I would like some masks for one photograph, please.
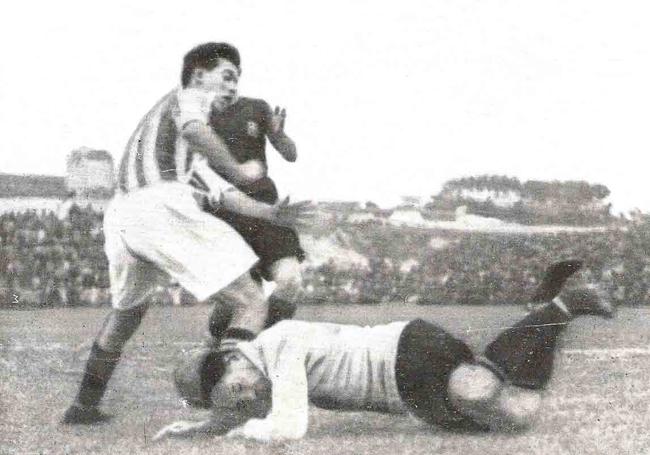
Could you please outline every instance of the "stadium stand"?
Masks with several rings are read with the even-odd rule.
[[[645,252],[650,251],[650,217],[638,214],[623,227],[586,234],[564,232],[540,235],[524,235],[434,231],[375,225],[343,225],[338,228],[345,232],[346,245],[328,249],[336,252],[346,248],[354,250],[355,257],[366,257],[365,261],[337,261],[336,257],[306,264],[302,303],[370,304],[384,302],[416,302],[420,304],[437,304],[526,303],[545,267],[552,262],[570,257],[579,257],[585,261],[587,275],[605,283],[612,299],[620,303],[646,305],[650,303],[650,263]],[[61,306],[109,306],[107,262],[103,252],[102,213],[89,206],[84,208],[73,204],[63,218],[48,210],[4,213],[0,215],[0,286],[4,295],[0,300],[2,307],[19,309]],[[165,305],[194,304],[193,298],[171,282],[168,287],[160,287],[150,298],[153,303]]]

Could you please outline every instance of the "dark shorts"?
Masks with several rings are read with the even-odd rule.
[[[260,260],[256,267],[256,269],[264,279],[270,279],[270,266],[278,260],[288,257],[296,257],[301,263],[305,258],[305,253],[301,246],[297,232],[292,228],[276,225],[268,221],[249,217],[227,210],[219,208],[206,208],[208,212],[222,219],[235,229],[249,245]],[[274,183],[270,178],[266,177],[241,190],[254,199],[269,204],[275,204],[278,199],[278,194]]]
[[[448,384],[450,375],[462,362],[474,362],[474,356],[470,348],[462,341],[457,339],[440,327],[420,319],[416,319],[407,325],[400,336],[396,362],[396,373],[397,387],[401,397],[413,415],[430,424],[457,431],[480,431],[486,429],[469,418],[461,414],[451,405],[448,394]]]

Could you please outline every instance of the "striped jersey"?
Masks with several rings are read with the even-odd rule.
[[[118,175],[118,190],[124,194],[135,189],[167,181],[186,181],[192,158],[192,152],[187,142],[181,137],[182,126],[196,119],[207,125],[215,93],[195,88],[178,88],[163,96],[143,118],[129,139],[120,164]]]

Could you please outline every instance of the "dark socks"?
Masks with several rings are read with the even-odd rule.
[[[483,355],[498,368],[507,381],[517,386],[533,389],[539,389],[544,388],[550,379],[553,367],[555,350],[559,336],[565,328],[571,317],[554,304],[549,304],[531,313],[513,327],[502,332],[486,349]]]
[[[91,349],[84,374],[77,397],[76,402],[83,407],[90,407],[97,406],[105,393],[106,387],[120,358],[120,352],[111,352],[103,350],[95,341]]]

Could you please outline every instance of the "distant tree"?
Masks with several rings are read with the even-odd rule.
[[[592,185],[592,192],[595,198],[598,199],[603,199],[610,195],[611,193],[609,189],[604,185],[600,184],[594,184],[596,185]]]

